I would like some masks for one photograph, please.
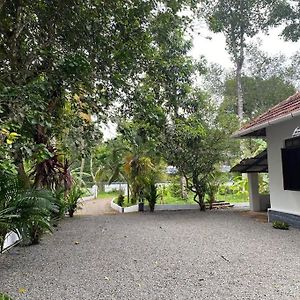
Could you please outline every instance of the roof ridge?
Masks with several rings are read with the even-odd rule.
[[[286,99],[278,103],[263,113],[251,120],[245,124],[240,128],[239,132],[252,127],[253,125],[254,127],[257,123],[262,123],[257,121],[261,120],[264,120],[268,115],[269,114],[274,111],[274,112],[278,112],[278,108],[282,108],[282,107],[287,105],[291,102],[296,101],[294,100],[299,100],[299,104],[300,102],[300,91],[297,91],[297,92],[290,96]],[[285,112],[287,113],[291,112],[289,111]],[[271,117],[270,121],[272,119]]]

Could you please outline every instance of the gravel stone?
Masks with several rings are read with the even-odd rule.
[[[230,209],[203,212],[197,211],[182,211],[91,216],[77,216],[63,220],[54,234],[45,236],[40,245],[27,247],[17,247],[0,256],[0,291],[8,294],[16,300],[36,300],[57,299],[61,300],[98,299],[198,299],[222,300],[227,299],[245,300],[264,299],[271,300],[300,299],[300,233],[298,229],[291,229],[287,231],[276,230],[269,224],[259,222],[252,218],[243,215],[237,210]]]

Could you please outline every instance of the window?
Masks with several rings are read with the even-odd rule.
[[[300,191],[300,137],[296,137],[298,138],[289,139],[285,141],[285,147],[282,151],[282,163],[283,179],[284,189],[287,190]]]

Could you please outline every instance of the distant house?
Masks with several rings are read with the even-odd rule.
[[[244,126],[232,136],[236,138],[262,138],[266,140],[267,144],[267,150],[256,157],[243,161],[232,169],[235,171],[244,172],[249,174],[250,200],[252,210],[262,210],[269,205],[268,211],[269,221],[278,220],[284,221],[295,227],[300,227],[300,91],[294,95],[276,105]],[[268,199],[264,199],[259,195],[258,191],[257,172],[269,172],[270,198],[270,204],[268,204]]]

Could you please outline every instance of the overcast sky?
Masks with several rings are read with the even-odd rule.
[[[229,56],[226,51],[226,46],[225,39],[222,33],[215,34],[208,31],[209,30],[201,29],[202,35],[194,34],[193,37],[194,46],[191,52],[193,57],[198,58],[202,55],[210,62],[214,62],[222,65],[227,68],[232,68],[232,63]],[[282,29],[277,28],[270,30],[269,35],[259,34],[252,40],[255,41],[258,37],[263,41],[262,50],[263,50],[273,55],[280,53],[290,56],[300,49],[300,42],[295,43],[291,42],[287,42],[282,39],[279,35]],[[211,37],[211,39],[206,39],[207,36]]]

